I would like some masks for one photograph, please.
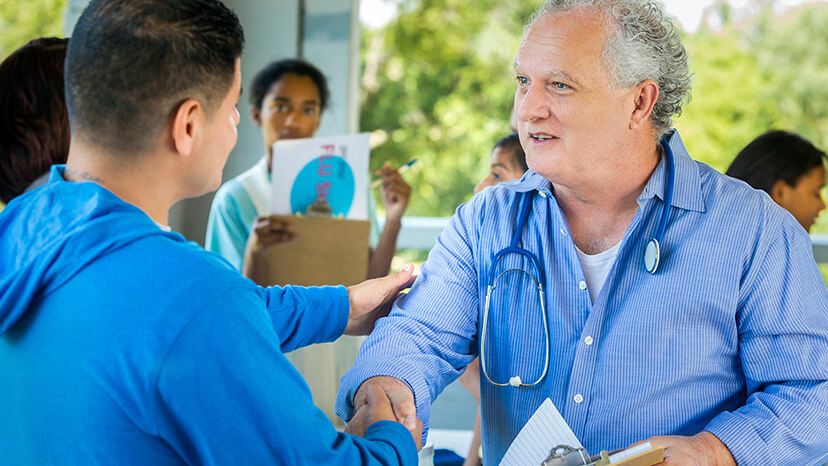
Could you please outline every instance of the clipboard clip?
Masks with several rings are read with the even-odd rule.
[[[603,466],[613,464],[625,464],[643,466],[649,466],[657,464],[663,461],[663,447],[654,448],[647,442],[624,450],[603,451],[598,455],[590,456],[584,448],[575,448],[568,445],[558,445],[551,449],[549,455],[539,466]]]
[[[549,454],[546,459],[542,462],[540,466],[575,466],[592,464],[591,458],[584,448],[575,448],[564,444],[555,446],[551,449]]]

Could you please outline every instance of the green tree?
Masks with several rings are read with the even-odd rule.
[[[4,58],[12,52],[33,38],[44,36],[50,36],[63,37],[63,13],[66,6],[66,0],[0,0],[0,57]]]
[[[696,159],[706,163],[721,171],[725,171],[735,156],[747,143],[773,125],[778,113],[774,102],[762,98],[766,88],[772,83],[772,77],[760,68],[755,55],[737,30],[730,27],[723,31],[713,32],[705,29],[684,39],[693,75],[691,102],[685,106],[683,114],[675,120],[676,127],[680,132],[690,154]]]
[[[383,30],[364,33],[364,60],[363,99],[360,125],[363,131],[373,131],[381,143],[373,150],[372,165],[375,169],[387,159],[398,165],[412,158],[420,158],[420,168],[405,175],[416,188],[408,215],[447,216],[468,197],[488,167],[488,156],[495,141],[509,132],[508,124],[514,93],[512,65],[519,43],[523,21],[531,12],[531,7],[493,0],[424,0],[411,6]]]

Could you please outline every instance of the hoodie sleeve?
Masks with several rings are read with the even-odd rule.
[[[374,423],[363,438],[336,431],[323,412],[314,406],[309,389],[299,374],[283,355],[281,341],[261,303],[252,293],[224,290],[222,294],[214,295],[208,305],[184,327],[170,348],[159,369],[156,387],[157,435],[164,439],[188,464],[235,464],[242,458],[246,464],[319,464],[414,465],[418,462],[415,444],[407,430],[395,422]]]
[[[301,287],[288,285],[284,287],[273,286],[263,290],[263,297],[272,326],[281,342],[281,350],[286,353],[312,344],[332,342],[342,335],[347,325],[350,311],[350,303],[347,290],[344,286]]]

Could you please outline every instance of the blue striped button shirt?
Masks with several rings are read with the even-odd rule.
[[[520,235],[522,246],[538,256],[545,280],[550,345],[549,372],[540,384],[532,387],[495,387],[481,375],[484,464],[497,464],[520,429],[545,398],[551,398],[588,452],[621,448],[654,435],[692,435],[706,429],[723,441],[739,464],[803,464],[826,455],[828,445],[828,292],[814,261],[810,241],[803,227],[765,195],[690,158],[677,132],[670,139],[676,166],[675,188],[658,273],[647,274],[643,260],[646,242],[654,236],[663,209],[665,168],[661,162],[638,199],[639,208],[625,234],[613,266],[593,305],[567,223],[546,179],[529,171],[518,181],[490,188],[460,207],[440,236],[410,293],[398,301],[389,317],[381,320],[361,350],[354,368],[343,378],[337,402],[338,413],[346,419],[353,415],[352,398],[360,383],[371,376],[388,375],[405,381],[413,390],[419,415],[427,426],[431,401],[479,354],[484,298],[493,255],[509,244],[516,230],[517,201],[521,192],[536,191],[528,223]],[[517,374],[525,382],[535,380],[543,371],[546,339],[538,300],[525,275],[509,274],[493,297],[485,346],[488,374],[499,383]],[[525,260],[511,257],[496,268],[531,268]]]

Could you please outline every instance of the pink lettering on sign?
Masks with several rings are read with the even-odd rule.
[[[331,182],[327,181],[322,182],[318,182],[316,187],[317,191],[317,198],[326,198],[330,194]]]
[[[318,163],[317,174],[321,177],[328,177],[332,175],[333,164],[328,161],[328,159],[333,158],[335,153],[335,145],[331,144],[326,144],[321,146],[324,155],[318,156]],[[332,185],[330,181],[319,181],[316,186],[317,198],[327,198],[330,193],[331,185]]]
[[[328,158],[329,159],[333,157],[333,155],[323,155],[318,158],[318,167],[317,174],[320,176],[331,176],[331,171],[333,167],[332,163],[326,162]]]

